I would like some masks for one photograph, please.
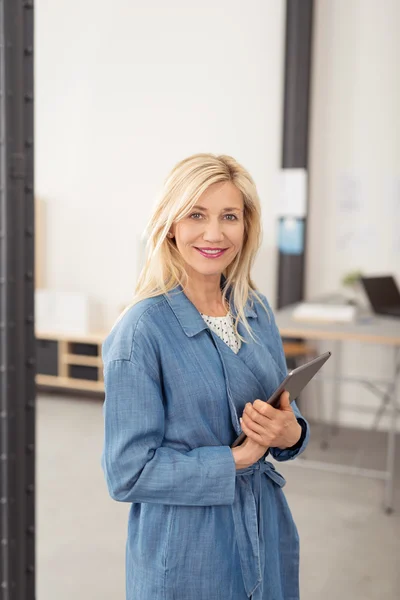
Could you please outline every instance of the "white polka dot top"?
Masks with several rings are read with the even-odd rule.
[[[211,330],[219,336],[232,350],[236,355],[239,351],[241,346],[241,340],[237,336],[234,325],[234,321],[230,311],[226,316],[220,317],[216,317],[205,315],[200,313],[202,317]]]

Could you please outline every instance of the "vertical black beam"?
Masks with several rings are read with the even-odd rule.
[[[289,178],[294,170],[302,169],[307,173],[308,161],[309,105],[311,68],[313,0],[287,0],[286,5],[285,71],[284,80],[283,140],[282,151],[282,169]],[[307,207],[306,199],[303,214],[295,210],[292,216],[287,210],[278,220],[279,233],[278,282],[277,304],[278,308],[303,300],[304,290],[305,251]]]
[[[33,0],[0,0],[0,600],[35,600],[35,525],[34,512],[35,472],[35,360],[34,325],[34,154],[33,137]]]

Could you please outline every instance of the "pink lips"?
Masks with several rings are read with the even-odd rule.
[[[203,256],[207,258],[212,259],[218,258],[223,255],[226,251],[228,249],[222,249],[216,253],[215,250],[219,250],[220,249],[210,248],[196,248],[198,247],[194,248]],[[206,251],[208,250],[209,252]]]

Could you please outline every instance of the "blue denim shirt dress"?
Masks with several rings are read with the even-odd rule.
[[[115,500],[131,503],[126,552],[126,600],[299,600],[299,546],[298,533],[282,490],[285,480],[265,457],[247,469],[236,470],[230,445],[241,431],[239,419],[247,402],[268,398],[286,374],[286,364],[279,333],[267,301],[268,314],[255,298],[248,298],[245,313],[257,341],[252,340],[243,325],[239,323],[239,332],[246,341],[236,354],[209,328],[198,311],[178,286],[171,293],[139,302],[126,313],[109,334],[103,346],[105,394],[104,411],[105,432],[102,464],[109,492]],[[308,442],[309,424],[303,444],[295,450],[271,448],[270,453],[278,461],[290,460],[303,451]],[[292,405],[298,419],[302,418],[294,401]]]

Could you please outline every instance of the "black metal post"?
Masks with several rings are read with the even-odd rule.
[[[34,325],[34,225],[33,66],[33,0],[0,0],[0,596],[1,600],[33,600],[35,596],[35,516],[34,505],[35,483],[35,350]]]
[[[278,241],[279,250],[278,269],[277,304],[278,308],[303,300],[304,290],[305,250],[307,210],[307,184],[310,80],[311,76],[311,67],[313,0],[286,0],[286,27],[283,128],[282,165],[282,177],[286,180],[289,197],[282,207],[282,212],[279,216],[278,223],[279,232]],[[298,199],[289,195],[299,195]]]

